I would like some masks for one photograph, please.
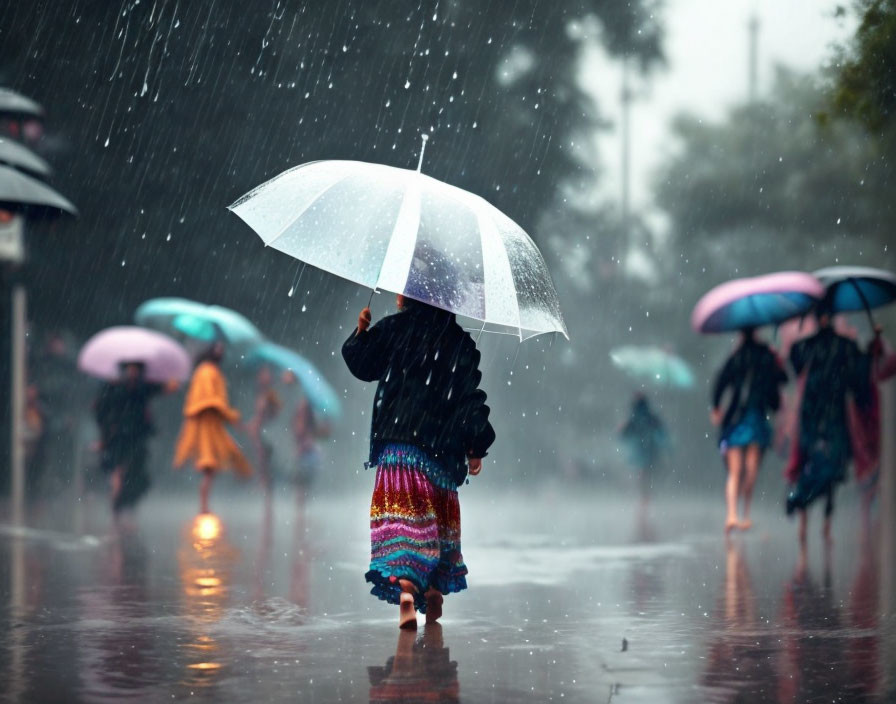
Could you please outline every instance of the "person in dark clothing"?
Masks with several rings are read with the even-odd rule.
[[[858,406],[862,409],[869,404],[871,394],[868,356],[862,354],[855,341],[834,332],[829,307],[826,301],[819,305],[817,313],[819,329],[816,334],[795,344],[790,351],[790,361],[795,373],[801,377],[802,395],[798,418],[798,435],[787,470],[787,478],[791,485],[786,502],[787,515],[800,511],[799,537],[802,544],[806,542],[807,520],[806,509],[818,498],[825,497],[825,517],[822,535],[830,541],[830,522],[834,507],[834,493],[837,484],[845,480],[847,466],[852,456],[852,452],[847,415],[847,398],[850,394]]]
[[[627,448],[631,463],[639,470],[642,507],[646,503],[660,459],[661,454],[668,444],[668,438],[664,423],[652,409],[644,393],[637,393],[634,398],[630,416],[619,432],[620,436]]]
[[[116,382],[104,383],[94,404],[95,418],[100,429],[101,441],[101,467],[110,477],[112,509],[116,515],[126,509],[133,508],[149,487],[151,482],[146,467],[148,452],[147,442],[155,430],[149,411],[148,404],[153,397],[164,390],[164,385],[151,383],[145,381],[143,365],[138,363],[124,363],[122,367],[122,379]]]
[[[763,454],[771,442],[771,430],[768,416],[780,408],[780,387],[788,380],[783,367],[770,347],[756,338],[754,329],[748,328],[741,331],[741,343],[728,359],[718,375],[713,388],[711,418],[714,425],[720,426],[719,446],[728,470],[726,489],[727,515],[725,525],[726,534],[736,528],[743,530],[749,529],[752,524],[749,516],[753,489]],[[743,496],[743,519],[738,518],[738,498]],[[722,412],[721,405],[726,392],[730,392],[727,408]]]
[[[482,376],[478,368],[480,356],[471,337],[457,323],[453,314],[399,295],[398,312],[370,327],[370,309],[361,311],[357,328],[343,345],[342,354],[351,373],[362,381],[377,381],[372,420],[368,465],[377,468],[371,511],[371,564],[365,578],[374,585],[370,593],[388,602],[400,605],[400,627],[416,628],[415,607],[432,622],[440,618],[444,594],[465,590],[467,570],[460,549],[460,516],[457,489],[469,473],[475,475],[481,471],[481,461],[495,439],[484,392],[478,388]]]

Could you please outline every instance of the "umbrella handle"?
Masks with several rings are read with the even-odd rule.
[[[875,326],[875,322],[872,314],[870,305],[861,288],[853,277],[849,277],[848,281],[852,284],[861,300],[866,312],[870,324],[873,331]]]

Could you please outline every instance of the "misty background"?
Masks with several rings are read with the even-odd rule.
[[[104,326],[129,323],[139,302],[155,296],[183,296],[234,308],[249,317],[272,339],[297,349],[320,369],[342,396],[346,411],[326,446],[327,485],[340,487],[365,459],[372,389],[349,377],[339,352],[370,292],[271,251],[225,207],[242,194],[292,165],[319,159],[353,159],[414,168],[424,132],[430,136],[423,172],[486,198],[526,229],[544,253],[558,291],[571,340],[546,336],[520,344],[515,338],[482,335],[483,373],[498,439],[480,480],[490,488],[577,477],[611,488],[631,481],[615,434],[639,386],[611,365],[608,350],[622,344],[658,344],[692,362],[700,378],[694,392],[646,387],[675,439],[664,481],[669,487],[719,489],[723,474],[707,412],[708,385],[733,340],[695,336],[689,328],[690,311],[702,292],[728,278],[790,268],[809,270],[832,264],[864,264],[893,269],[893,168],[890,117],[875,121],[844,76],[850,60],[862,70],[861,38],[853,39],[867,4],[787,3],[788,14],[767,2],[727,4],[723,19],[714,3],[590,0],[495,2],[261,2],[157,0],[56,2],[0,3],[0,81],[46,106],[45,132],[32,144],[56,169],[50,183],[79,207],[79,219],[28,224],[29,346],[35,356],[52,332],[64,332],[75,346]],[[180,395],[158,401],[152,464],[157,484],[172,480],[168,465],[182,402]],[[231,381],[244,416],[251,410],[252,379],[232,370]],[[622,165],[624,102],[630,111],[628,178]],[[779,461],[769,461],[763,478],[783,495]],[[393,295],[374,297],[374,320],[395,310]],[[87,415],[94,386],[78,385]],[[756,17],[756,53],[749,52],[750,18]],[[785,62],[791,45],[804,48],[792,66]],[[279,461],[292,453],[284,431]]]

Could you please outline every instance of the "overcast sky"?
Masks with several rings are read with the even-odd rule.
[[[715,121],[722,118],[730,107],[746,98],[748,91],[748,21],[754,12],[760,21],[758,48],[758,86],[760,96],[768,90],[774,66],[780,64],[807,71],[815,69],[831,57],[833,44],[848,39],[856,25],[854,17],[834,18],[835,1],[822,0],[667,0],[663,14],[666,31],[665,48],[669,64],[646,80],[635,82],[637,96],[632,109],[632,200],[634,209],[649,207],[651,175],[670,147],[669,123],[676,114],[687,111]],[[597,96],[602,111],[618,124],[621,70],[618,62],[609,61],[598,48],[589,51],[583,64],[582,82]],[[617,199],[620,191],[620,138],[618,128],[597,136],[605,173],[601,183],[601,196]]]

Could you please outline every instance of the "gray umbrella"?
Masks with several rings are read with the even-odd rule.
[[[0,137],[0,163],[18,168],[39,176],[48,176],[53,172],[48,163],[25,147],[14,141]]]
[[[32,117],[41,117],[45,114],[43,108],[36,102],[8,88],[0,88],[0,113]]]
[[[61,211],[77,216],[77,210],[73,204],[56,191],[40,181],[24,174],[11,167],[0,165],[0,206],[15,211],[25,210],[36,213]]]

